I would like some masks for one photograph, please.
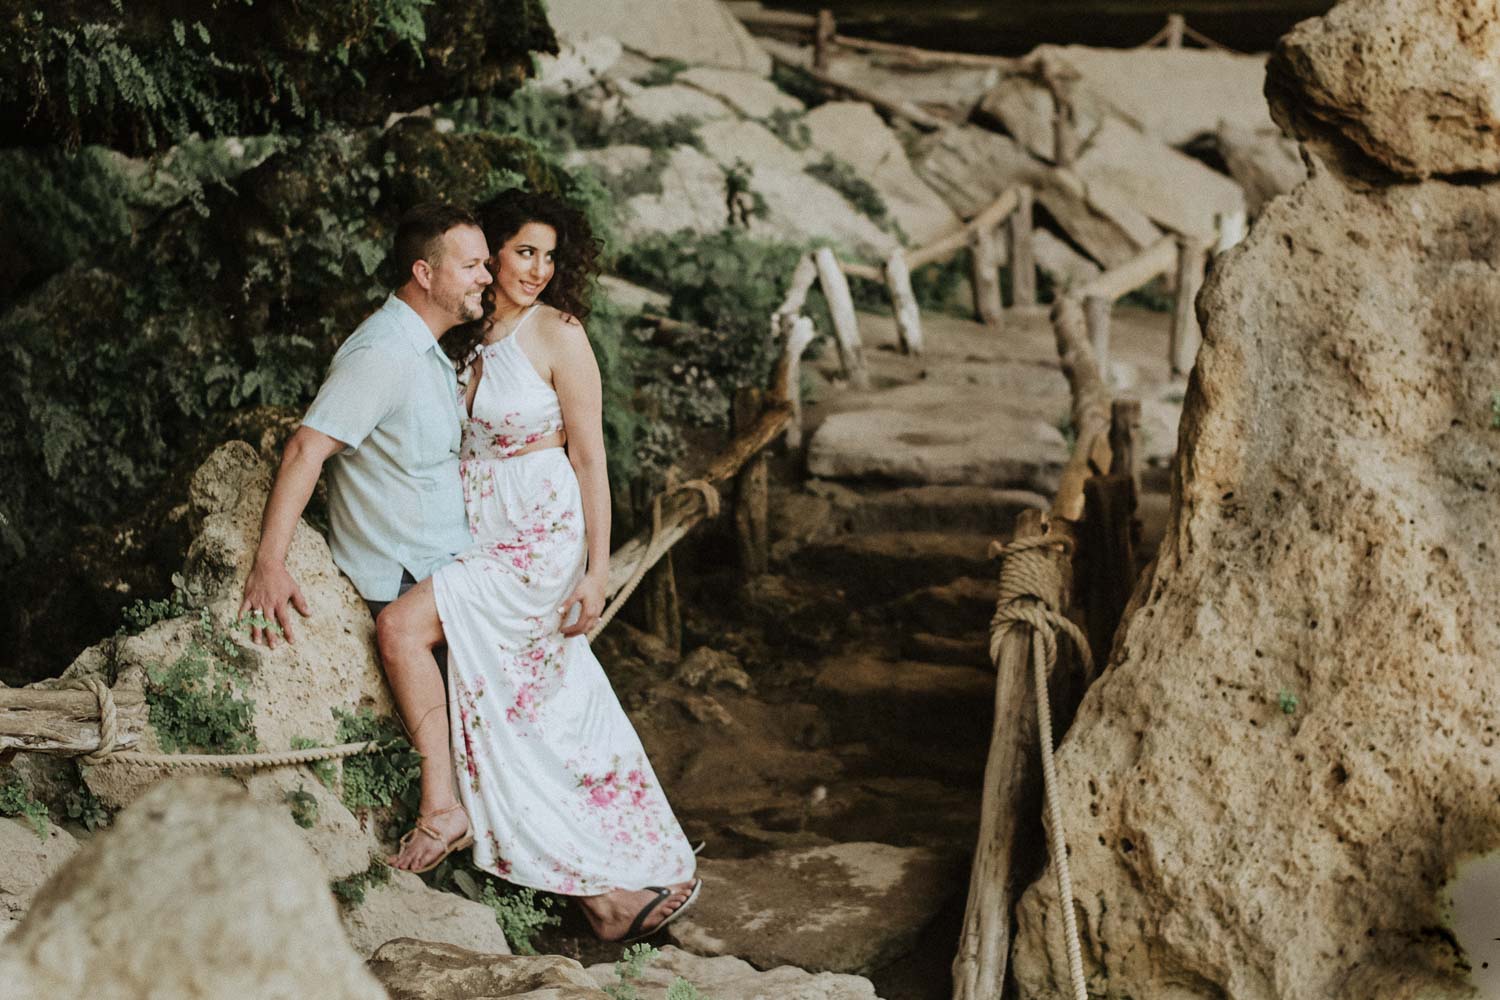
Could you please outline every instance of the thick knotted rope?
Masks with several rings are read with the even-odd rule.
[[[1040,747],[1050,830],[1050,850],[1056,873],[1074,1000],[1087,1000],[1073,899],[1072,886],[1054,757],[1048,681],[1057,656],[1057,631],[1061,631],[1069,637],[1083,662],[1086,674],[1092,674],[1092,656],[1085,636],[1075,624],[1051,607],[1063,589],[1060,571],[1047,549],[1059,549],[1065,554],[1072,550],[1072,540],[1059,536],[1045,535],[1004,544],[991,543],[990,556],[1003,556],[997,608],[991,622],[990,657],[998,672],[1002,639],[1013,628],[1029,627]]]
[[[721,505],[720,494],[713,484],[704,479],[695,479],[678,484],[672,483],[669,477],[668,488],[654,497],[651,504],[652,531],[647,543],[628,580],[601,615],[599,620],[586,635],[590,642],[610,623],[639,585],[647,571],[659,557],[658,548],[660,541],[662,522],[662,507],[665,499],[677,493],[691,490],[699,493],[704,500],[709,518],[717,517]]]

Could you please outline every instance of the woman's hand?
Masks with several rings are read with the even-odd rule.
[[[602,574],[588,573],[561,607],[562,635],[568,637],[587,634],[598,621],[604,607],[607,578]],[[574,612],[574,605],[578,606],[577,620],[568,624]]]

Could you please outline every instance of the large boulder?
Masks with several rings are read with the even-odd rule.
[[[812,973],[790,966],[782,966],[762,971],[741,959],[730,956],[701,957],[668,945],[632,982],[640,1000],[666,1000],[673,983],[680,979],[689,982],[705,996],[718,1000],[877,1000],[873,985],[866,978],[847,974],[824,972]],[[590,966],[588,972],[601,988],[618,987],[620,982],[614,963]]]
[[[1251,217],[1258,215],[1265,205],[1278,196],[1292,190],[1306,178],[1307,172],[1297,143],[1285,137],[1277,130],[1254,131],[1223,123],[1215,137],[1215,145],[1231,176],[1244,192],[1247,211]]]
[[[312,996],[341,1000],[378,1000],[386,995],[345,939],[321,867],[303,843],[282,823],[270,817],[232,782],[215,778],[193,778],[157,787],[86,847],[38,893],[24,921],[0,946],[0,981],[14,1000],[80,996],[109,1000],[149,996],[206,998],[298,998]]]
[[[689,63],[749,71],[765,78],[771,71],[771,58],[725,6],[714,0],[659,0],[646,4],[600,3],[595,0],[549,0],[546,11],[553,27],[564,40],[604,34],[617,39],[626,47],[657,59],[672,59]]]
[[[801,101],[785,92],[763,76],[742,70],[721,69],[709,66],[695,66],[678,75],[677,80],[703,91],[732,106],[742,114],[750,118],[765,119],[777,114],[799,114],[806,110]]]
[[[962,873],[953,860],[927,848],[906,848],[876,843],[843,843],[825,847],[776,850],[750,860],[704,859],[698,867],[705,884],[703,896],[691,912],[668,928],[673,941],[690,951],[708,955],[735,955],[765,969],[788,964],[805,970],[865,974],[908,953],[922,930],[952,894],[962,889]]]
[[[1205,334],[1185,403],[1169,523],[1153,572],[1142,581],[1107,669],[1085,699],[1057,758],[1090,990],[1099,996],[1266,1000],[1472,997],[1475,960],[1456,943],[1443,888],[1468,857],[1500,848],[1500,588],[1494,525],[1500,521],[1500,467],[1493,396],[1500,377],[1500,183],[1471,175],[1463,182],[1351,183],[1326,168],[1266,209],[1242,245],[1219,259],[1198,303]],[[1029,888],[1018,909],[1013,966],[1022,998],[1054,998],[1067,980],[1052,873]],[[1327,42],[1337,52],[1372,46],[1387,77],[1360,122],[1340,122],[1341,135],[1377,128],[1387,111],[1379,96],[1425,82],[1421,51],[1402,56],[1355,14],[1374,5],[1355,5],[1297,33],[1303,39],[1359,27],[1359,33]],[[1326,88],[1321,66],[1283,84],[1283,101],[1316,107]],[[1444,115],[1446,98],[1406,106],[1412,122]],[[1462,27],[1464,5],[1441,8]]]
[[[1348,0],[1323,17],[1302,22],[1281,40],[1267,68],[1266,92],[1276,121],[1301,138],[1315,139],[1321,151],[1369,157],[1383,168],[1405,177],[1500,172],[1500,80],[1493,69],[1500,58],[1500,23],[1489,0],[1453,0],[1439,4],[1424,0]]]
[[[810,112],[805,119],[813,148],[847,163],[882,196],[891,215],[914,245],[923,245],[959,226],[961,222],[953,211],[913,170],[899,138],[867,103],[848,101],[826,102]]]
[[[4,939],[24,915],[36,893],[46,881],[68,861],[78,849],[77,840],[54,824],[48,824],[40,835],[29,823],[16,819],[0,817],[0,940]]]
[[[391,1000],[457,1000],[463,998],[534,1000],[607,1000],[611,995],[600,989],[576,961],[560,956],[495,956],[459,947],[406,937],[389,941],[374,954],[367,966],[387,989]]]

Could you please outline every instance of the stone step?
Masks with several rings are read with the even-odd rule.
[[[1046,510],[1048,503],[1046,498],[1032,491],[967,485],[929,485],[860,491],[835,482],[815,480],[804,485],[808,493],[826,499],[831,505],[833,518],[838,528],[851,533],[902,531],[927,531],[1011,534],[1017,514],[1026,509]]]
[[[894,740],[917,739],[940,743],[945,753],[971,753],[982,761],[990,738],[995,683],[992,670],[908,661],[892,661],[867,652],[857,651],[833,656],[823,662],[813,682],[811,697],[827,714],[836,739],[865,741],[875,746]]]
[[[986,633],[969,637],[954,637],[921,632],[914,632],[902,637],[900,648],[902,655],[909,659],[938,664],[987,668],[991,666],[987,629]]]
[[[936,532],[888,532],[839,536],[810,542],[791,554],[782,556],[786,570],[802,578],[822,578],[843,590],[851,600],[866,604],[883,603],[918,588],[947,583],[959,577],[981,577],[992,568],[987,550],[994,536],[983,534],[956,534]]]
[[[998,563],[991,563],[992,574],[988,577],[966,576],[912,591],[891,601],[879,610],[878,620],[914,632],[921,632],[943,637],[979,637],[987,634],[989,622],[993,615],[998,592]],[[952,662],[945,658],[939,662]]]

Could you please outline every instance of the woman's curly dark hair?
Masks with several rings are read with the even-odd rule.
[[[558,236],[554,256],[555,272],[538,300],[582,321],[589,316],[591,283],[599,270],[602,248],[583,213],[554,196],[517,188],[504,191],[474,211],[493,255],[528,222],[540,222],[552,227]],[[443,350],[461,368],[482,337],[494,307],[495,285],[491,285],[483,298],[484,314],[480,319],[455,327],[441,339]]]

